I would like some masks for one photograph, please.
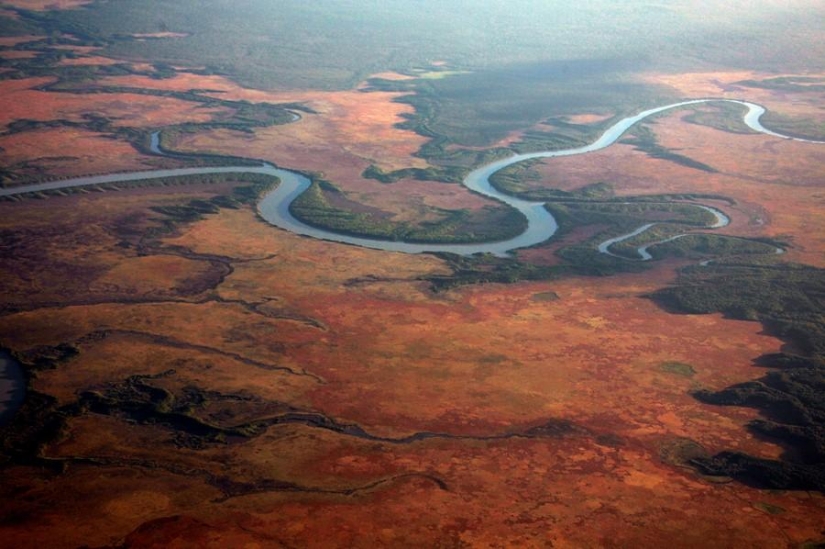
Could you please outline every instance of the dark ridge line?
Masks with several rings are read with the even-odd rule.
[[[69,464],[84,465],[98,467],[138,467],[150,470],[161,470],[171,474],[193,478],[199,478],[222,493],[223,497],[212,499],[212,503],[223,503],[231,499],[244,496],[270,492],[309,493],[314,494],[351,496],[377,488],[383,485],[410,478],[422,478],[431,482],[441,491],[449,491],[449,486],[444,480],[430,473],[414,472],[403,473],[380,479],[364,485],[338,489],[304,486],[293,482],[268,478],[250,482],[236,481],[227,476],[222,476],[200,468],[190,468],[138,458],[97,457],[93,456],[70,456],[68,457],[41,457],[37,460],[44,466],[50,466],[62,472]]]
[[[234,498],[269,492],[288,492],[351,496],[376,489],[384,485],[411,478],[421,478],[432,482],[439,490],[450,491],[448,484],[442,479],[430,473],[410,472],[396,475],[374,481],[365,485],[349,488],[335,489],[313,488],[304,487],[291,482],[266,479],[257,483],[239,483],[225,477],[214,477],[214,481],[209,481],[209,484],[217,488],[224,493],[224,497],[211,500],[215,503],[223,503]],[[240,493],[231,493],[236,488],[241,488]],[[222,486],[227,481],[232,484]],[[260,483],[264,486],[255,486]]]
[[[220,265],[223,269],[223,273],[219,274],[218,280],[214,284],[206,286],[198,291],[193,291],[188,295],[195,295],[204,293],[208,291],[216,291],[235,271],[231,258],[216,254],[200,253],[194,251],[184,246],[164,244],[160,242],[160,238],[167,235],[159,235],[155,238],[142,235],[136,249],[138,257],[146,257],[151,255],[155,255],[159,256],[164,255],[183,258],[194,261],[204,261],[214,265]],[[178,227],[176,222],[172,232]]]
[[[224,90],[216,90],[200,88],[190,88],[185,91],[146,87],[120,86],[97,85],[72,87],[78,84],[70,79],[59,79],[54,82],[36,87],[37,91],[83,95],[109,94],[107,95],[126,94],[144,95],[177,99],[185,102],[208,105],[215,104],[230,108],[239,108],[251,105],[265,105],[271,108],[276,108],[297,116],[301,120],[301,115],[292,111],[297,111],[308,114],[319,114],[315,110],[300,102],[273,103],[268,101],[257,102],[245,100],[235,100],[203,95],[207,93],[222,94],[228,93]],[[276,125],[285,125],[297,121],[293,119]],[[133,73],[128,76],[143,76],[143,73]],[[175,74],[188,72],[180,71],[176,70]]]
[[[165,304],[202,304],[210,301],[210,299],[202,300],[188,300],[180,298],[172,298],[164,299],[156,297],[141,297],[123,296],[117,299],[113,299],[102,296],[100,299],[84,299],[70,302],[62,301],[46,301],[35,304],[31,304],[27,305],[21,304],[12,305],[0,304],[0,317],[10,316],[21,313],[45,310],[58,310],[67,309],[73,307],[82,307],[104,305],[149,305],[156,304],[160,305]]]
[[[280,415],[251,422],[233,428],[238,429],[251,424],[261,424],[269,426],[296,424],[327,430],[340,434],[370,441],[401,445],[432,439],[487,441],[507,440],[514,438],[536,439],[541,438],[559,438],[571,434],[590,435],[589,431],[565,420],[550,420],[542,424],[520,432],[512,432],[494,435],[459,435],[426,431],[414,433],[408,436],[396,438],[373,435],[366,431],[360,425],[340,423],[330,417],[318,412],[310,412],[293,409],[293,410]]]
[[[231,299],[225,298],[219,295],[215,295],[194,303],[201,304],[213,302],[230,305],[237,305],[248,311],[273,320],[281,320],[298,322],[326,332],[330,329],[322,322],[306,316],[295,313],[285,313],[281,314],[273,312],[271,313],[260,310],[259,307],[266,305],[276,299],[266,299],[262,301],[254,302],[250,302],[238,299]]]
[[[312,318],[294,314],[283,314],[267,313],[258,309],[259,306],[266,305],[267,301],[252,303],[241,300],[227,299],[217,295],[212,295],[201,298],[189,300],[171,297],[167,299],[155,297],[147,298],[124,296],[117,299],[103,298],[99,300],[87,299],[70,302],[63,302],[51,301],[25,306],[21,304],[12,306],[0,304],[0,318],[26,312],[46,310],[60,310],[75,307],[106,305],[159,305],[168,304],[199,305],[209,303],[217,303],[229,305],[237,305],[250,312],[274,320],[281,320],[299,322],[311,327],[324,331],[328,331],[328,327],[322,322]],[[203,290],[206,292],[215,290]]]
[[[384,282],[387,283],[428,282],[424,279],[419,277],[409,278],[401,278],[385,277],[370,275],[366,275],[368,276],[351,278],[343,282],[343,286],[347,288],[356,287],[358,286]]]
[[[357,424],[342,423],[320,412],[297,408],[289,404],[270,400],[270,404],[280,404],[286,411],[275,415],[228,426],[218,426],[191,414],[183,414],[177,411],[159,411],[153,400],[146,401],[119,397],[109,397],[105,392],[87,391],[82,394],[78,404],[92,412],[113,417],[129,417],[139,422],[154,419],[151,423],[164,425],[174,431],[207,437],[219,434],[238,436],[247,439],[256,438],[269,427],[295,424],[369,441],[400,445],[433,439],[486,441],[507,440],[513,438],[559,438],[569,435],[592,435],[589,430],[562,419],[551,419],[522,431],[491,435],[458,435],[425,431],[398,438],[373,435]],[[120,386],[126,386],[148,395],[162,393],[165,400],[171,400],[172,405],[177,398],[167,390],[155,387],[145,381],[174,374],[174,369],[160,374],[131,376]],[[116,389],[117,384],[109,384],[110,389]],[[196,427],[201,433],[191,433]],[[89,337],[98,337],[94,333]]]
[[[119,329],[103,329],[90,332],[77,340],[74,344],[82,344],[86,342],[104,339],[111,335],[120,335],[148,339],[153,343],[179,349],[200,351],[209,354],[213,354],[229,358],[254,367],[269,371],[282,371],[296,376],[313,378],[318,384],[327,384],[325,380],[317,375],[304,370],[298,371],[288,367],[269,364],[245,357],[239,354],[207,346],[181,341],[171,337],[137,330]]]
[[[228,261],[238,264],[244,264],[251,263],[269,261],[275,259],[281,256],[278,254],[271,254],[262,257],[250,258],[235,258],[226,256]]]

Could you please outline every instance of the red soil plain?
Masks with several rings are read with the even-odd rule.
[[[187,438],[164,422],[142,422],[91,408],[67,417],[60,435],[39,452],[61,468],[19,465],[0,471],[0,540],[9,547],[596,547],[794,547],[824,538],[825,497],[817,493],[764,491],[722,478],[701,477],[683,462],[685,448],[712,454],[729,448],[776,459],[784,449],[749,433],[745,424],[759,416],[753,409],[704,405],[688,393],[697,388],[716,390],[761,376],[754,358],[780,350],[782,342],[763,333],[760,324],[707,315],[673,315],[644,296],[673,282],[682,261],[662,261],[645,273],[598,278],[571,277],[553,282],[474,285],[435,294],[422,278],[450,272],[446,263],[433,256],[381,252],[304,238],[270,227],[249,206],[227,209],[158,233],[166,217],[155,208],[228,194],[235,182],[76,194],[0,204],[0,233],[11,251],[0,265],[0,344],[25,357],[51,356],[64,344],[78,351],[32,373],[30,389],[69,407],[85,394],[128,393],[146,385],[189,407],[187,413],[222,428],[261,422],[250,432],[207,441]],[[720,169],[713,175],[649,157],[622,143],[589,156],[550,160],[539,166],[544,186],[567,189],[607,180],[622,194],[713,192],[733,198],[729,235],[789,237],[789,259],[823,267],[824,148],[758,135],[736,135],[686,122],[678,110],[650,124],[661,144]],[[257,130],[251,135],[215,129],[182,138],[176,148],[266,159],[285,167],[322,173],[355,200],[392,213],[397,220],[414,219],[424,206],[479,208],[487,203],[458,185],[402,180],[389,186],[360,177],[370,163],[386,169],[427,165],[412,155],[425,139],[394,126],[411,107],[393,101],[398,94],[356,91],[275,93],[242,88],[223,78],[180,73],[174,78],[117,77],[101,83],[173,90],[210,89],[229,99],[305,103],[316,111],[291,124]],[[153,127],[222,115],[176,99],[124,94],[81,96],[35,90],[43,81],[3,82],[3,125],[18,119],[77,119],[92,111],[132,126]],[[31,162],[47,177],[146,168],[152,161],[118,140],[84,131],[49,128],[0,137],[4,165]],[[648,76],[691,95],[724,94],[717,82],[732,86],[742,74]],[[730,94],[797,116],[807,114],[795,99],[746,88]],[[519,255],[530,260],[553,262],[554,242]],[[289,413],[305,421],[265,423]]]
[[[77,8],[90,3],[93,0],[12,0],[4,3],[23,9],[38,11],[69,9]]]

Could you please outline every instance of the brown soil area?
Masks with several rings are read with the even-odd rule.
[[[36,51],[28,51],[9,50],[0,52],[0,57],[10,60],[31,59],[36,57],[40,53]]]
[[[5,248],[0,292],[3,296],[3,309],[28,309],[56,303],[69,304],[117,300],[140,301],[163,299],[179,299],[199,293],[197,286],[214,284],[226,271],[209,259],[162,253],[157,257],[144,257],[138,253],[141,237],[149,228],[158,226],[161,215],[147,209],[151,206],[173,205],[192,198],[207,198],[226,191],[226,185],[189,185],[175,187],[99,192],[88,191],[71,196],[27,200],[21,203],[4,202],[0,203]]]
[[[107,65],[118,64],[117,60],[99,56],[85,56],[71,59],[62,59],[58,65],[65,66],[97,65]]]
[[[578,115],[571,115],[564,118],[569,122],[575,124],[595,124],[609,119],[614,115],[594,114],[580,114]]]
[[[162,38],[183,38],[189,35],[184,33],[168,32],[157,32],[155,33],[140,33],[131,35],[132,37],[140,39],[153,38],[157,39]]]
[[[8,5],[20,8],[37,11],[72,9],[87,5],[94,0],[8,0],[4,3]]]
[[[104,134],[76,128],[45,128],[39,130],[0,136],[0,164],[13,169],[17,173],[32,179],[47,179],[104,173],[143,170],[171,165],[175,162],[164,158],[142,155],[129,143],[115,140]]]
[[[145,128],[157,127],[184,122],[205,122],[228,110],[217,108],[205,108],[200,105],[172,98],[132,94],[80,94],[47,92],[34,89],[52,82],[51,78],[33,78],[3,82],[3,93],[0,103],[0,125],[4,126],[16,120],[25,119],[45,121],[63,119],[77,122],[82,121],[84,115],[99,115],[103,113],[118,126]]]
[[[46,38],[45,36],[29,35],[23,36],[4,36],[0,37],[0,46],[12,47],[19,44],[36,41]]]
[[[338,92],[309,91],[303,92],[274,92],[246,89],[222,77],[179,73],[175,78],[160,80],[139,76],[113,77],[100,80],[105,84],[145,88],[177,90],[202,89],[215,90],[214,96],[228,99],[258,102],[288,103],[292,102],[303,103],[318,112],[318,115],[304,114],[299,122],[258,132],[247,142],[223,144],[229,147],[253,147],[271,151],[264,158],[281,153],[288,159],[290,154],[300,154],[316,160],[315,171],[330,171],[340,160],[334,156],[328,163],[318,156],[338,154],[365,167],[373,162],[388,170],[406,167],[427,167],[423,161],[411,157],[425,141],[423,137],[393,126],[402,121],[401,114],[412,112],[409,105],[392,102],[400,93],[350,91]],[[208,133],[191,145],[208,147],[219,146],[221,136],[213,137],[218,142],[212,143]]]

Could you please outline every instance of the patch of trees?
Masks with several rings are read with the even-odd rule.
[[[509,258],[502,258],[487,254],[479,254],[472,256],[462,256],[454,254],[442,253],[437,255],[446,261],[452,270],[452,274],[448,276],[436,275],[426,278],[435,292],[444,291],[465,285],[485,283],[513,283],[521,281],[531,281],[548,280],[559,276],[559,270],[555,268],[535,265]]]
[[[421,168],[405,168],[387,172],[374,165],[370,165],[362,174],[363,178],[377,180],[385,184],[394,183],[401,179],[410,178],[421,181],[435,181],[449,183],[460,183],[466,175],[467,170],[463,168],[454,166]]]
[[[736,84],[753,88],[757,88],[775,90],[806,93],[815,92],[821,92],[825,91],[825,78],[817,77],[793,76],[783,76],[781,77],[768,78],[761,80],[756,80],[750,79],[736,82]]]
[[[336,207],[330,201],[332,195],[343,193],[332,184],[316,178],[312,185],[290,204],[290,211],[296,218],[309,225],[338,233],[367,238],[425,243],[466,243],[505,240],[521,234],[526,229],[527,221],[521,213],[509,207],[491,206],[478,211],[431,208],[435,219],[414,224],[405,222],[392,222],[387,215],[376,211],[357,212]]]
[[[206,215],[216,213],[222,208],[236,209],[242,205],[254,204],[262,193],[278,184],[278,178],[261,174],[210,174],[203,176],[178,176],[149,180],[150,184],[163,186],[170,185],[216,183],[229,181],[236,182],[243,182],[248,184],[234,187],[228,195],[220,195],[207,199],[194,199],[179,205],[158,206],[151,209],[162,215],[161,224],[146,231],[145,238],[157,238],[173,232],[178,225],[195,222],[202,219]]]
[[[749,134],[753,135],[759,133],[749,128],[742,119],[747,108],[742,105],[726,102],[717,103],[705,104],[693,107],[692,112],[683,118],[684,121],[694,124],[700,125],[735,134]]]
[[[704,256],[725,257],[748,255],[767,255],[776,254],[778,249],[782,249],[784,243],[767,239],[749,239],[711,234],[697,233],[687,235],[681,238],[668,242],[651,246],[647,251],[656,259],[664,257],[700,257]]]
[[[723,452],[707,459],[694,459],[694,465],[707,474],[726,475],[757,486],[778,489],[801,489],[825,491],[825,313],[825,270],[803,265],[791,264],[760,265],[732,262],[685,269],[676,285],[653,293],[650,297],[669,310],[685,313],[722,313],[731,318],[760,321],[768,332],[788,342],[787,352],[762,357],[759,365],[777,368],[757,380],[732,386],[720,391],[696,391],[695,398],[711,404],[745,406],[759,409],[765,418],[750,423],[749,428],[760,435],[780,441],[789,449],[780,460],[769,460],[731,451]]]
[[[526,200],[554,202],[580,202],[659,203],[681,201],[719,200],[732,205],[735,201],[723,195],[704,193],[677,193],[637,196],[616,196],[613,187],[609,183],[601,182],[592,183],[571,191],[545,187],[540,187],[541,176],[534,166],[544,161],[541,159],[533,159],[511,165],[496,172],[490,178],[490,182],[494,187],[503,192]]]

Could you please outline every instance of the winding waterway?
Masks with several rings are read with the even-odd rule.
[[[641,120],[671,109],[708,102],[728,102],[745,106],[748,110],[743,118],[746,125],[755,131],[780,138],[815,143],[819,142],[782,135],[764,128],[759,121],[766,109],[758,105],[744,101],[724,99],[696,99],[653,108],[618,121],[591,144],[568,149],[519,154],[492,162],[469,173],[463,182],[468,189],[515,208],[527,218],[527,229],[520,235],[503,241],[460,244],[413,243],[401,241],[391,241],[346,235],[308,225],[295,218],[289,208],[293,201],[310,186],[310,180],[301,174],[265,163],[258,166],[201,167],[122,173],[85,177],[41,183],[0,190],[0,196],[55,190],[92,185],[111,184],[174,176],[243,173],[255,173],[276,176],[282,181],[276,188],[263,196],[258,205],[258,210],[262,218],[273,225],[300,235],[375,249],[408,253],[449,252],[464,255],[483,253],[505,256],[511,251],[541,243],[554,235],[558,227],[555,219],[544,207],[544,203],[523,200],[501,192],[491,185],[489,178],[501,169],[526,160],[577,155],[601,150],[613,144],[630,128]],[[153,136],[152,145],[156,153],[167,154],[158,148],[157,136]],[[605,250],[618,240],[613,239],[606,245],[599,246]]]
[[[754,131],[780,138],[809,143],[825,143],[783,135],[767,129],[759,122],[766,109],[751,102],[727,99],[695,99],[653,108],[618,121],[591,144],[574,148],[513,155],[481,167],[469,173],[462,183],[469,189],[515,208],[528,219],[527,229],[520,235],[503,241],[466,244],[432,244],[382,240],[351,236],[310,226],[296,219],[290,212],[289,207],[310,185],[310,180],[301,174],[266,163],[256,166],[205,167],[143,171],[82,177],[0,189],[0,196],[6,196],[87,186],[129,182],[176,176],[242,173],[254,173],[275,176],[280,179],[280,184],[262,197],[258,205],[258,213],[270,224],[300,235],[375,249],[408,253],[447,252],[464,255],[484,253],[506,256],[510,251],[538,244],[552,237],[558,229],[556,221],[544,207],[544,203],[523,200],[500,192],[491,185],[489,178],[501,169],[526,160],[577,155],[601,150],[613,144],[630,128],[643,119],[674,108],[710,102],[725,102],[739,104],[749,109],[743,117],[744,123]],[[22,402],[24,387],[22,371],[18,363],[7,353],[0,352],[0,424],[8,419]],[[607,240],[598,246],[599,251],[609,254],[610,245],[639,235],[656,224],[642,225],[631,233]],[[721,211],[699,205],[716,216],[717,222],[707,228],[722,227],[730,221]],[[154,134],[151,143],[154,153],[179,156],[160,149],[158,135]],[[642,260],[651,259],[647,249],[661,241],[643,246],[637,250]],[[673,240],[685,235],[676,235],[667,240]]]
[[[601,253],[624,259],[629,258],[615,254],[610,251],[610,247],[614,244],[628,240],[645,232],[656,225],[658,223],[649,223],[639,227],[633,231],[629,233],[605,240],[597,246],[598,251]],[[691,204],[693,206],[709,212],[715,217],[714,223],[706,226],[707,229],[722,228],[730,224],[730,218],[720,210],[705,205]],[[686,234],[679,234],[658,241],[652,242],[637,248],[637,253],[641,261],[648,261],[652,259],[652,255],[647,251],[651,247],[673,241],[688,235]]]

